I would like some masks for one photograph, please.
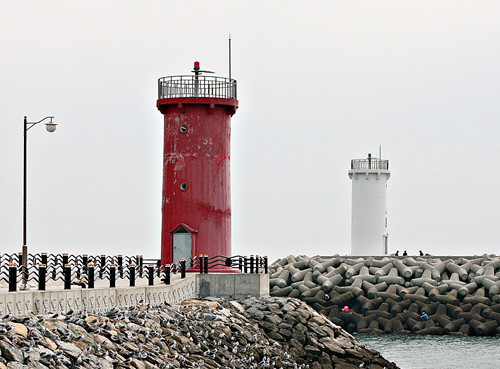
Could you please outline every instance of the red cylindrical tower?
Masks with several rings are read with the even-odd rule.
[[[183,257],[192,257],[202,254],[231,256],[230,161],[230,121],[238,106],[236,98],[236,81],[232,79],[203,75],[198,62],[195,62],[194,75],[164,77],[159,79],[158,84],[159,95],[157,103],[157,107],[164,116],[164,142],[162,216],[162,249],[161,260],[163,265],[178,261]]]

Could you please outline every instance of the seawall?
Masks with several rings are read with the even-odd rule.
[[[493,255],[468,257],[343,257],[339,256],[327,257],[288,256],[273,263],[270,267],[270,279],[271,295],[299,298],[330,319],[350,332],[374,333],[479,335],[486,336],[500,335],[500,257]],[[342,311],[345,305],[350,311]]]
[[[224,273],[212,274],[187,273],[185,278],[181,278],[179,274],[174,275],[168,285],[164,284],[157,276],[154,286],[149,286],[147,278],[138,278],[134,287],[129,287],[126,280],[119,280],[115,288],[105,287],[102,283],[91,289],[73,285],[71,289],[62,289],[62,285],[55,285],[48,287],[46,291],[33,290],[12,292],[4,291],[0,292],[0,316],[8,314],[15,316],[24,316],[32,314],[57,313],[63,313],[70,310],[78,311],[99,312],[106,311],[116,307],[135,306],[141,303],[155,305],[166,303],[173,305],[190,298],[213,296],[228,298],[240,298],[248,296],[269,296],[269,274]]]

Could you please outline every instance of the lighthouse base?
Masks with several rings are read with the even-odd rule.
[[[269,274],[220,273],[216,274],[199,274],[197,280],[197,288],[199,297],[201,298],[209,296],[213,296],[231,298],[244,298],[249,295],[254,296],[269,296]]]

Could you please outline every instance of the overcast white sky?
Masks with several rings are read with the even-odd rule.
[[[1,1],[0,31],[0,252],[20,251],[22,240],[22,124],[24,114],[32,121],[54,114],[60,126],[52,135],[39,125],[29,131],[29,247],[32,252],[52,252],[160,255],[160,239],[163,131],[161,114],[156,110],[157,78],[168,75],[188,74],[194,60],[221,76],[227,76],[227,34],[233,37],[233,77],[238,80],[240,108],[232,120],[232,164],[233,254],[267,254],[272,259],[290,254],[326,255],[350,253],[351,183],[347,174],[351,159],[377,152],[380,143],[393,171],[388,186],[389,249],[416,253],[419,249],[439,255],[500,253],[500,103],[500,1],[219,1]]]

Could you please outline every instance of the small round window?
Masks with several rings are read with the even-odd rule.
[[[187,126],[183,125],[180,127],[180,132],[182,133],[186,133],[188,129]]]
[[[186,182],[184,182],[180,184],[180,189],[183,190],[187,190],[188,186]]]

